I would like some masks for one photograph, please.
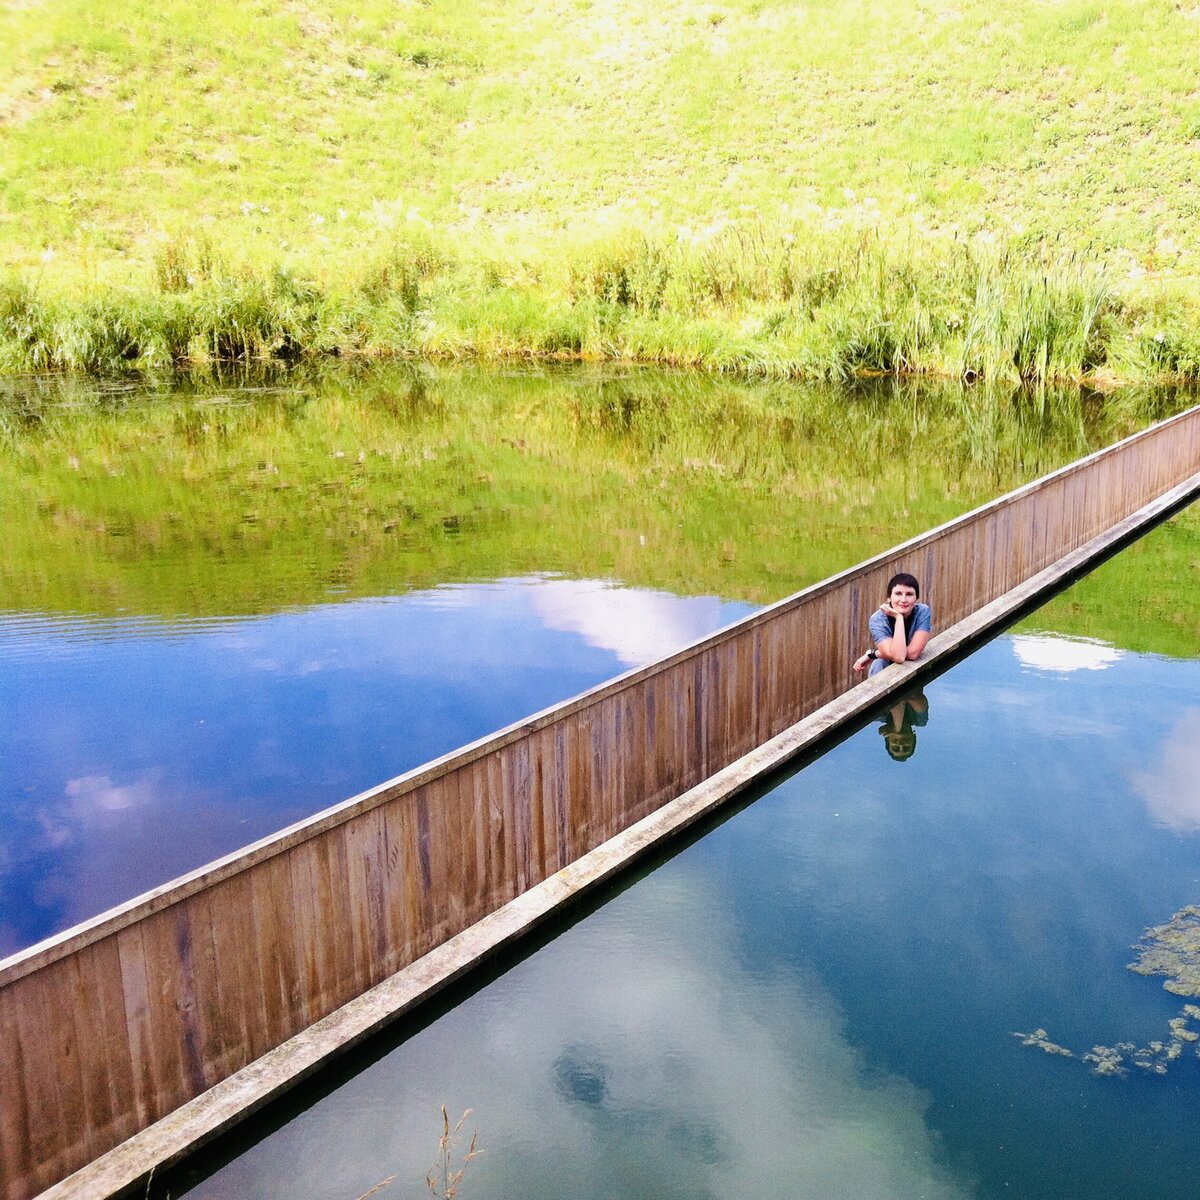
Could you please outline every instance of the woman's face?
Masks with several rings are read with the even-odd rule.
[[[917,602],[917,594],[915,589],[908,585],[898,584],[893,587],[889,596],[889,603],[896,612],[904,614],[910,612]]]
[[[904,761],[911,757],[915,751],[916,745],[916,737],[914,732],[910,729],[884,734],[885,747],[889,756],[895,761]]]

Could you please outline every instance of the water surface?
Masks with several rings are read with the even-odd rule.
[[[1115,402],[1078,392],[1035,396],[924,386],[867,385],[841,389],[748,384],[652,372],[443,372],[392,367],[254,376],[179,377],[148,385],[41,379],[5,382],[0,404],[0,522],[6,542],[0,572],[0,955],[17,950],[444,752],[645,662],[1119,436],[1184,402],[1168,395]],[[1169,614],[1131,622],[1154,638],[1177,635]]]
[[[0,406],[0,519],[6,538],[0,576],[0,954],[19,948],[408,768],[686,642],[1172,411],[1181,398],[1009,395],[904,385],[830,389],[748,385],[647,372],[500,374],[391,369],[258,378],[175,379],[150,388],[39,380],[9,385]],[[1165,1073],[1098,1078],[1080,1058],[1094,1044],[1165,1042],[1182,1001],[1125,968],[1141,929],[1200,899],[1194,747],[1200,734],[1200,629],[1188,598],[1200,591],[1200,522],[1193,511],[1164,526],[1004,636],[862,730],[523,959],[370,1049],[341,1083],[326,1074],[244,1133],[245,1154],[218,1146],[162,1185],[174,1195],[354,1199],[392,1173],[391,1195],[419,1195],[436,1147],[440,1103],[471,1116],[487,1153],[470,1165],[465,1195],[525,1196],[1104,1197],[1138,1199],[1196,1192],[1197,1057],[1188,1046]],[[1011,1036],[1040,1028],[1075,1056],[1050,1055]]]
[[[470,1164],[463,1197],[734,1197],[760,1193],[815,1198],[1098,1198],[1147,1200],[1195,1194],[1200,1183],[1194,1131],[1200,1112],[1200,1058],[1189,1040],[1162,1076],[1136,1067],[1128,1051],[1123,1076],[1099,1077],[1082,1057],[1096,1045],[1169,1043],[1185,999],[1126,969],[1141,931],[1200,898],[1200,793],[1193,758],[1200,727],[1200,645],[1184,658],[1061,634],[1054,613],[1091,608],[1127,580],[1121,558],[927,686],[904,713],[879,717],[422,1028],[414,1026],[348,1080],[309,1084],[289,1114],[259,1125],[246,1151],[222,1167],[220,1151],[171,1182],[198,1198],[302,1195],[350,1200],[394,1173],[389,1195],[416,1195],[436,1151],[440,1104],[467,1119],[487,1153]],[[1138,544],[1143,593],[1154,593],[1147,571],[1192,584],[1199,559],[1173,576],[1177,541],[1198,547],[1190,514]],[[1048,1054],[1012,1035],[1040,1029],[1073,1056]]]

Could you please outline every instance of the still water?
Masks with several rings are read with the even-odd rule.
[[[0,397],[0,954],[10,953],[407,768],[669,650],[1185,405],[1182,397],[1013,396],[924,387],[796,388],[656,375],[438,373],[397,369],[274,378],[175,380],[149,389],[33,380]],[[1200,899],[1200,807],[1193,753],[1200,735],[1200,570],[1200,519],[1194,510],[1170,522],[937,680],[504,969],[374,1048],[162,1185],[198,1196],[355,1198],[395,1174],[383,1196],[421,1196],[445,1105],[481,1138],[462,1197],[810,1196],[815,1197],[1154,1197],[1195,1194],[1200,1069],[1184,999],[1125,969],[1140,933]],[[1083,1054],[1124,1043],[1120,1073],[1099,1077]]]
[[[89,621],[18,613],[0,617],[0,696],[13,699],[0,733],[0,760],[8,765],[0,824],[0,954],[34,942],[347,797],[723,626],[751,609],[745,604],[616,586],[604,581],[529,577],[444,587],[249,618],[172,623],[166,627],[141,619]]]
[[[45,379],[5,382],[0,414],[0,956],[11,953],[409,768],[681,645],[1183,405],[1187,398],[1157,395],[1116,403],[1077,393],[1030,397],[946,388],[757,386],[670,374],[436,372],[397,368],[268,376],[176,378],[152,385]]]
[[[1200,793],[1194,761],[1200,734],[1200,645],[1186,658],[1062,635],[1055,625],[1122,585],[1126,564],[1119,559],[766,793],[422,1027],[399,1031],[345,1079],[314,1083],[234,1149],[222,1149],[169,1183],[198,1199],[292,1195],[352,1200],[393,1174],[382,1195],[417,1196],[436,1153],[443,1102],[486,1151],[469,1165],[462,1197],[787,1197],[1149,1200],[1197,1194],[1200,1066],[1188,1000],[1127,969],[1141,931],[1200,901]],[[1200,526],[1187,515],[1130,550],[1143,575],[1142,599],[1159,594],[1180,538],[1190,549],[1181,582],[1196,583]],[[1101,1077],[1083,1055],[1125,1042],[1119,1072]]]

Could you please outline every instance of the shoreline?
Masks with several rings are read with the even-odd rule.
[[[1019,385],[1080,384],[1100,390],[1200,382],[1200,307],[1188,277],[1123,278],[1113,267],[1074,255],[1053,258],[1045,245],[914,244],[862,229],[831,236],[752,225],[733,228],[698,247],[627,230],[602,243],[503,261],[453,252],[426,237],[400,240],[365,263],[250,261],[225,257],[205,238],[173,241],[156,261],[154,277],[123,285],[90,283],[78,276],[0,278],[0,376],[46,371],[100,373],[156,370],[209,363],[332,358],[405,359],[433,362],[621,363],[665,366],[752,378],[833,381],[877,376],[922,377]]]
[[[823,362],[804,355],[780,354],[771,342],[741,350],[670,343],[666,336],[654,348],[642,349],[602,339],[588,346],[550,346],[494,339],[494,329],[453,330],[452,344],[397,344],[392,330],[375,340],[330,345],[318,330],[310,343],[295,343],[285,336],[269,342],[252,330],[256,344],[232,353],[161,353],[156,346],[148,354],[130,347],[124,336],[127,322],[119,316],[111,328],[96,328],[90,346],[50,341],[31,346],[10,335],[0,318],[0,380],[38,374],[60,374],[100,378],[212,367],[290,365],[327,361],[494,365],[601,365],[660,368],[753,380],[833,383],[882,378],[959,382],[967,389],[977,385],[1030,387],[1076,385],[1104,394],[1132,388],[1200,386],[1200,362],[1186,369],[1139,370],[1122,363],[1118,368],[1076,369],[1063,365],[1023,370],[1015,365],[998,371],[950,360],[934,351],[923,361],[865,365],[845,361],[835,348]],[[68,301],[67,323],[93,324],[87,303],[74,307]],[[703,334],[735,336],[738,330],[703,320]],[[222,337],[218,326],[200,327],[192,335],[202,341]]]

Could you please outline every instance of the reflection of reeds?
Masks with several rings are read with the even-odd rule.
[[[333,282],[302,278],[269,263],[228,262],[205,239],[169,241],[156,257],[157,290],[82,292],[65,298],[16,281],[0,285],[0,370],[92,370],[337,353],[395,354],[433,359],[569,359],[642,361],[777,378],[845,379],[871,374],[929,374],[1027,384],[1092,378],[1145,380],[1200,378],[1200,312],[1158,294],[1121,295],[1106,272],[1081,257],[856,228],[832,230],[732,224],[696,241],[637,231],[564,245],[554,264],[465,259],[427,235],[405,238]]]
[[[1117,402],[1073,389],[1029,390],[918,380],[861,380],[835,388],[643,369],[521,372],[317,361],[288,372],[236,364],[161,379],[149,394],[126,381],[104,385],[69,375],[0,384],[0,522],[6,534],[0,605],[66,612],[181,614],[253,613],[324,601],[333,584],[356,596],[393,595],[398,588],[556,570],[574,577],[617,577],[633,585],[770,601],[1094,448],[1109,443],[1171,407],[1169,398],[1147,392]],[[1121,636],[1145,626],[1145,613],[1175,611],[1176,605],[1143,604],[1152,576],[1131,587]]]

